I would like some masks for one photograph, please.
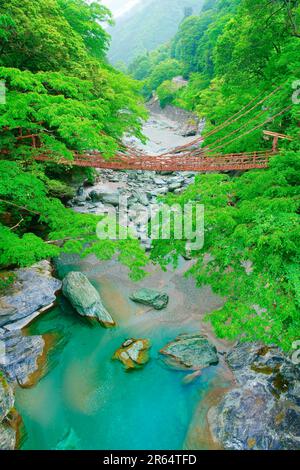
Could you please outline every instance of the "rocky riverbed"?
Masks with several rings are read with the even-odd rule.
[[[149,374],[151,384],[151,367],[157,368],[156,360],[185,377],[177,380],[188,387],[204,381],[218,369],[214,387],[194,412],[185,441],[185,448],[266,449],[300,449],[300,378],[299,365],[293,363],[290,357],[277,348],[254,343],[232,344],[215,338],[208,324],[203,322],[203,315],[222,306],[224,301],[213,294],[208,286],[197,289],[192,280],[182,277],[191,264],[184,260],[176,273],[169,270],[165,273],[150,266],[149,277],[134,288],[125,269],[113,262],[101,263],[92,257],[79,261],[78,257],[68,257],[61,262],[84,274],[69,274],[64,283],[64,293],[73,306],[74,319],[83,315],[95,317],[103,325],[118,326],[106,331],[100,328],[102,335],[107,334],[116,345],[113,356],[121,361],[127,369],[142,368],[137,374]],[[0,449],[13,449],[17,444],[17,428],[14,424],[15,404],[14,391],[22,387],[34,386],[42,375],[41,371],[47,358],[47,338],[41,334],[28,334],[24,329],[43,313],[55,306],[57,293],[61,290],[62,282],[53,276],[51,264],[46,260],[30,268],[17,270],[14,284],[0,300]],[[147,235],[147,211],[157,204],[159,196],[172,192],[178,194],[194,181],[194,173],[165,173],[110,171],[99,171],[95,185],[79,187],[75,198],[68,203],[78,212],[100,214],[118,211],[122,195],[128,202],[128,215],[132,228],[146,249],[151,250],[151,240]],[[144,129],[150,140],[146,149],[156,153],[185,142],[179,123],[154,113]],[[154,336],[154,345],[151,349],[146,333],[157,330],[163,325],[175,334],[157,348],[157,331]],[[136,330],[137,336],[120,339],[114,336],[125,326]],[[58,260],[58,273],[62,279],[66,273]],[[88,394],[86,388],[81,396],[76,398],[76,404]],[[71,389],[81,392],[82,383]],[[124,380],[134,380],[123,371]],[[103,339],[103,347],[109,348],[108,340]],[[84,334],[93,335],[90,330],[84,330]],[[69,430],[67,435],[74,435],[73,430]],[[104,370],[109,366],[101,365]]]
[[[170,193],[179,194],[195,180],[195,172],[166,172],[98,170],[96,183],[91,187],[81,186],[77,191],[77,195],[68,203],[76,212],[98,214],[114,214],[119,211],[120,206],[127,211],[128,225],[131,229],[133,234],[139,239],[146,250],[151,250],[151,240],[148,236],[147,230],[149,218],[157,209],[158,197]],[[153,103],[150,107],[151,113],[149,121],[145,124],[143,132],[148,139],[147,144],[142,144],[134,139],[130,140],[130,144],[134,145],[146,153],[155,155],[177,146],[186,144],[194,139],[197,131],[201,129],[201,125],[192,114],[182,111],[176,115],[175,121],[170,118],[171,110],[168,115],[162,113]]]
[[[147,171],[124,171],[103,170],[98,172],[97,181],[95,185],[91,187],[79,187],[76,197],[68,203],[75,211],[83,213],[99,214],[118,214],[120,205],[123,209],[122,216],[124,217],[125,211],[128,219],[128,226],[146,249],[151,250],[151,240],[148,234],[148,224],[151,214],[154,214],[159,204],[158,197],[170,193],[180,194],[188,185],[194,182],[195,174],[190,172],[164,174]]]

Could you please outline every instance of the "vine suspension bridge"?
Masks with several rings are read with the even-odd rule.
[[[127,170],[172,171],[191,171],[195,172],[261,169],[268,167],[270,158],[278,153],[278,139],[285,139],[292,140],[291,137],[282,134],[264,130],[264,135],[273,138],[273,146],[271,150],[264,150],[238,153],[222,154],[222,148],[266,126],[290,110],[291,105],[279,111],[274,111],[272,116],[257,124],[258,119],[271,110],[264,103],[283,88],[280,86],[263,98],[258,97],[251,101],[234,115],[204,136],[207,138],[222,131],[251,113],[257,108],[261,110],[253,117],[247,118],[246,122],[232,132],[227,132],[224,137],[219,138],[210,145],[201,147],[204,141],[204,137],[199,137],[185,145],[176,148],[160,155],[147,155],[132,146],[123,146],[112,158],[105,158],[99,151],[91,151],[84,154],[74,153],[74,160],[61,159],[55,160],[48,155],[40,153],[36,156],[36,160],[83,167],[92,167],[102,169]],[[36,136],[24,136],[20,138],[32,138],[33,144],[36,147]]]

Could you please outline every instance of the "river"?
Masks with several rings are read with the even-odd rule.
[[[165,273],[158,267],[150,264],[147,269],[149,274],[142,282],[134,283],[129,279],[127,269],[114,261],[101,262],[92,256],[82,259],[75,255],[65,255],[58,262],[58,273],[61,277],[71,270],[79,270],[85,273],[100,293],[106,307],[118,325],[113,329],[104,329],[99,326],[91,327],[78,316],[62,296],[58,297],[58,305],[33,323],[29,328],[29,334],[44,334],[51,346],[45,359],[43,376],[33,388],[18,388],[16,392],[16,406],[22,417],[26,431],[21,444],[21,449],[129,449],[175,449],[214,448],[207,426],[206,411],[229,385],[232,378],[220,354],[220,364],[205,369],[200,377],[188,384],[182,382],[187,372],[170,369],[161,361],[159,350],[180,333],[199,332],[207,335],[215,344],[220,352],[225,351],[228,345],[213,336],[208,324],[203,321],[204,315],[222,306],[223,300],[214,295],[208,286],[197,288],[193,279],[183,276],[192,262],[182,260],[176,271],[169,268]],[[112,361],[113,354],[127,338],[147,338],[151,340],[150,362],[141,370],[126,373],[119,361]],[[161,115],[152,115],[145,127],[145,133],[151,138],[145,148],[155,152],[187,141],[178,134],[178,125]],[[169,294],[170,301],[166,309],[158,312],[129,301],[129,294],[141,286],[163,290]],[[81,211],[87,211],[86,205]]]

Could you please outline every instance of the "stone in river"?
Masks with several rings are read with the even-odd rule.
[[[18,269],[14,271],[15,275],[15,282],[8,290],[6,294],[0,298],[0,326],[10,330],[23,328],[43,311],[51,307],[54,303],[56,299],[55,293],[61,288],[61,282],[52,276],[52,267],[48,261],[42,261],[28,268]]]
[[[4,423],[5,424],[0,424],[0,450],[14,450],[16,445],[16,431],[11,427],[8,424]]]
[[[166,307],[168,303],[169,299],[169,297],[166,293],[162,293],[158,291],[152,290],[153,289],[142,288],[131,295],[129,298],[135,302],[140,303],[144,305],[148,305],[152,307],[157,310],[160,310]]]
[[[75,310],[82,316],[92,320],[96,320],[106,327],[114,326],[115,323],[111,316],[104,306],[99,294],[95,288],[84,274],[80,272],[74,272],[74,271],[67,274],[63,281],[63,294],[68,299]]]
[[[114,206],[118,206],[119,205],[120,193],[118,192],[107,192],[92,190],[89,194],[90,199],[94,202],[102,202],[106,204],[110,204]]]
[[[300,422],[300,389],[299,385],[300,377],[300,368],[298,364],[291,361],[289,356],[275,346],[266,346],[260,343],[240,343],[226,355],[226,360],[235,376],[236,386],[226,394],[218,405],[209,411],[208,420],[213,437],[224,449],[233,450],[300,450],[300,440],[299,436]]]
[[[0,370],[0,423],[4,420],[13,407],[14,405],[14,396],[12,388],[7,382],[4,376]]]
[[[170,191],[174,191],[179,189],[183,186],[182,185],[180,182],[174,182],[176,183],[172,183],[169,185],[169,189]]]
[[[147,196],[145,192],[137,190],[136,189],[133,193],[134,198],[141,204],[145,206],[147,206],[149,205],[149,201]]]
[[[5,352],[4,361],[1,360],[0,367],[4,372],[9,381],[13,383],[17,383],[21,386],[27,387],[32,385],[33,374],[37,372],[39,368],[39,359],[43,354],[45,346],[45,341],[41,335],[29,336],[23,336],[22,331],[7,331],[0,328],[0,340],[5,344]]]
[[[150,344],[149,340],[145,339],[134,339],[132,338],[125,341],[119,349],[114,353],[113,359],[116,359],[123,363],[126,370],[135,369],[139,368],[144,365],[149,361],[149,354]]]
[[[120,202],[120,194],[118,193],[108,193],[104,195],[103,194],[102,202],[106,204],[110,204],[114,206],[118,206]]]
[[[156,197],[160,195],[163,195],[168,193],[168,187],[158,187],[160,188],[153,189],[146,192],[149,197]]]
[[[166,180],[165,180],[161,178],[154,178],[154,183],[157,185],[162,186],[166,184]]]
[[[14,450],[16,443],[16,432],[5,420],[14,407],[14,395],[13,390],[6,380],[4,376],[0,370],[0,450]]]
[[[185,369],[200,370],[211,365],[217,365],[219,361],[216,348],[203,336],[199,334],[181,334],[173,341],[160,350],[160,354],[164,356],[164,361],[167,365],[176,369],[185,370]]]

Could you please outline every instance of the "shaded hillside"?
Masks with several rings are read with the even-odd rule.
[[[112,63],[116,63],[122,61],[128,64],[138,55],[154,49],[161,44],[169,40],[176,32],[179,24],[185,15],[201,12],[203,0],[143,0],[143,2],[135,7],[117,21],[116,25],[109,31],[112,36],[112,42],[109,56]]]

